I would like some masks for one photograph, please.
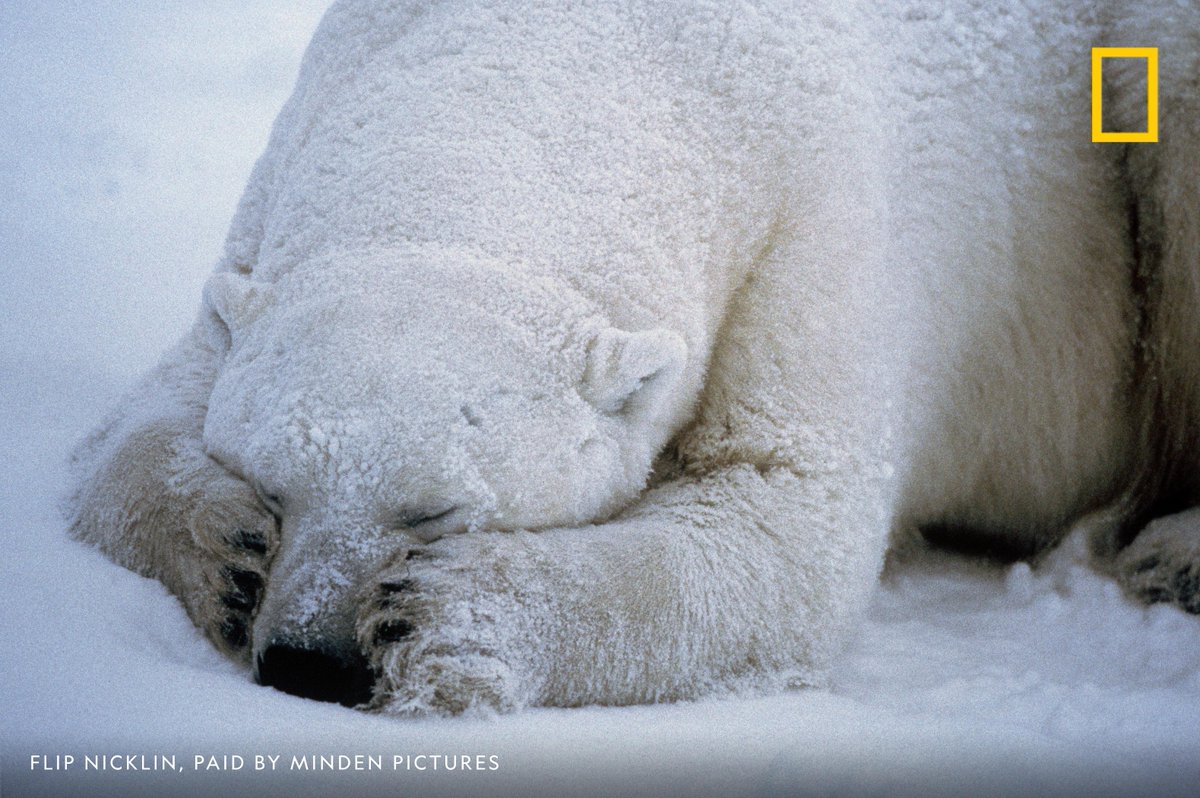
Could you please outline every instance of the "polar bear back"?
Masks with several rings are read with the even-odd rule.
[[[878,169],[891,243],[881,311],[898,326],[882,362],[893,362],[906,381],[900,525],[945,525],[1024,535],[1035,549],[1069,518],[1110,495],[1127,469],[1132,442],[1124,386],[1132,367],[1134,298],[1129,291],[1130,231],[1115,151],[1088,143],[1087,49],[1105,38],[1107,12],[1066,2],[978,8],[972,3],[903,2],[880,9],[848,4],[754,2],[736,8],[698,2],[635,10],[600,0],[570,10],[537,6],[512,15],[503,4],[471,9],[348,0],[331,8],[309,50],[298,86],[256,171],[230,235],[224,266],[271,280],[312,261],[326,249],[423,245],[487,249],[480,254],[549,274],[570,285],[624,329],[666,326],[684,336],[690,353],[685,384],[699,389],[730,303],[778,231],[804,227],[810,197],[824,192],[842,168]]]

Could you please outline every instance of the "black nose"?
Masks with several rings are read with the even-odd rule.
[[[371,699],[375,675],[364,658],[359,654],[349,655],[284,644],[271,644],[257,658],[257,679],[259,683],[295,695],[319,701],[336,702],[346,706],[356,706]]]

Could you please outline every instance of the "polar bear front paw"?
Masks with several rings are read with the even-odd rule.
[[[249,656],[250,628],[264,588],[270,560],[278,546],[278,521],[259,500],[250,486],[238,479],[221,475],[207,484],[200,498],[194,502],[186,523],[195,547],[191,563],[185,564],[187,588],[182,598],[193,620],[222,652],[235,659],[244,660]]]
[[[413,715],[488,714],[511,711],[529,703],[523,677],[527,674],[516,641],[521,611],[488,561],[480,561],[488,552],[465,553],[463,545],[442,545],[443,541],[432,546],[408,549],[383,571],[372,592],[362,603],[357,632],[378,677],[373,707],[392,714]]]
[[[1173,603],[1190,613],[1200,614],[1200,510],[1192,510],[1158,519],[1149,524],[1117,558],[1118,577],[1128,592],[1146,603]]]

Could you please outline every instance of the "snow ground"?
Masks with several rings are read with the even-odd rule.
[[[531,711],[494,720],[406,721],[370,716],[261,689],[207,646],[163,587],[121,569],[67,539],[56,509],[66,452],[189,322],[236,201],[325,1],[85,2],[11,0],[0,5],[0,296],[0,523],[6,555],[0,562],[0,716],[0,795],[117,794],[348,794],[961,795],[1195,795],[1200,781],[1200,620],[1166,607],[1141,608],[1124,601],[1111,583],[1081,568],[1070,546],[1035,573],[934,556],[906,568],[880,589],[862,636],[849,651],[831,690],[670,706]],[[391,770],[395,754],[495,754],[500,769],[480,773]],[[84,754],[175,754],[183,772],[84,772]],[[383,772],[284,772],[291,755],[356,754],[381,756]],[[242,755],[249,764],[240,772],[195,772],[193,755]],[[68,771],[30,770],[30,755],[74,754],[77,763]],[[253,772],[254,754],[284,755],[276,774]]]

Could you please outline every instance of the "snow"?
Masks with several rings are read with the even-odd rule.
[[[1200,778],[1200,620],[1165,606],[1143,608],[1126,601],[1111,582],[1085,569],[1075,541],[1038,568],[990,566],[934,555],[900,569],[879,589],[863,632],[844,659],[831,690],[663,706],[529,711],[492,720],[402,720],[368,715],[260,688],[206,644],[165,589],[68,540],[58,513],[67,450],[187,325],[251,165],[286,94],[324,2],[11,2],[0,5],[0,263],[6,288],[0,295],[0,438],[6,442],[0,473],[0,519],[6,555],[0,560],[1,791],[11,795],[104,794],[351,794],[958,795],[1192,795]],[[183,772],[85,772],[84,754],[174,754]],[[495,755],[498,769],[478,772],[393,769],[394,755]],[[286,769],[292,755],[362,754],[381,757],[382,771],[313,773]],[[242,771],[193,770],[195,755],[245,757]],[[74,754],[69,771],[31,770],[32,755]],[[253,771],[255,754],[283,756],[275,773]]]

